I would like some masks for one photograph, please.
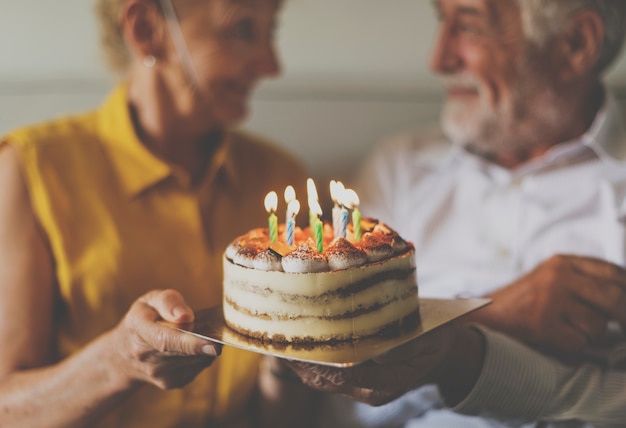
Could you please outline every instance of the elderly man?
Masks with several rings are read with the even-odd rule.
[[[379,408],[355,407],[347,411],[351,403],[335,397],[325,424],[336,426],[395,426],[420,427],[475,426],[520,425],[537,420],[561,421],[566,426],[624,426],[626,419],[626,372],[620,371],[620,344],[625,343],[618,326],[626,322],[626,276],[622,267],[626,262],[626,133],[616,103],[602,83],[602,74],[618,54],[624,38],[626,1],[612,0],[436,0],[441,24],[431,66],[445,80],[446,100],[442,118],[444,138],[413,134],[400,136],[382,145],[364,167],[359,189],[364,200],[363,211],[385,220],[416,245],[419,284],[421,296],[455,297],[491,295],[493,304],[467,318],[486,327],[449,327],[356,369],[343,371],[293,364],[307,384],[379,405],[406,392],[402,398]],[[441,407],[454,406],[457,411],[501,420],[462,416]],[[415,388],[428,383],[437,384],[445,399],[433,387]]]

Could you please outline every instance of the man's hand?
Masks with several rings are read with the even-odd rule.
[[[510,285],[492,294],[492,304],[466,317],[466,320],[481,323],[507,334],[532,346],[551,353],[564,354],[579,353],[605,334],[608,320],[615,320],[626,326],[626,271],[619,266],[594,258],[558,255],[552,257],[541,264],[534,270]]]
[[[352,368],[338,368],[298,362],[287,363],[301,378],[306,385],[322,391],[338,393],[372,405],[381,405],[389,402],[417,387],[430,383],[438,383],[443,389],[444,396],[452,402],[458,402],[470,391],[478,377],[484,356],[484,344],[481,334],[468,328],[460,328],[452,323],[426,334],[406,344],[372,360]]]
[[[180,293],[173,290],[156,290],[148,293],[138,299],[132,306],[125,317],[112,333],[119,368],[127,375],[131,383],[140,382],[150,383],[162,389],[166,389],[182,387],[195,378],[199,372],[210,365],[221,352],[221,346],[158,324],[157,321],[163,320],[175,323],[188,323],[194,320],[193,311],[188,307]]]

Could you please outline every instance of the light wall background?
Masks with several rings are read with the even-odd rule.
[[[243,126],[275,140],[302,159],[315,177],[348,179],[373,145],[385,137],[402,130],[436,124],[441,96],[437,79],[431,76],[427,66],[429,50],[434,38],[436,23],[429,0],[286,0],[277,39],[285,70],[282,78],[262,86],[253,99],[251,117]],[[0,134],[21,125],[97,106],[115,82],[106,71],[100,56],[97,27],[93,12],[94,0],[0,0]],[[619,87],[626,86],[626,61],[623,55],[608,75],[609,85]]]

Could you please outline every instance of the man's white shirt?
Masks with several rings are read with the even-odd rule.
[[[605,104],[586,133],[578,139],[556,145],[541,157],[512,171],[488,162],[447,141],[439,134],[413,133],[393,138],[377,148],[363,168],[355,185],[362,201],[362,213],[387,223],[415,245],[419,296],[448,298],[483,296],[512,282],[556,253],[597,257],[624,266],[626,261],[626,134],[620,111],[614,99],[609,95]],[[483,426],[500,426],[498,421],[459,416],[447,410],[427,411],[428,407],[441,408],[443,404],[430,386],[411,393],[396,402],[378,409],[356,404],[351,413],[346,407],[334,426],[402,426],[401,420],[414,412],[406,427]],[[353,404],[337,398],[330,406],[337,418],[338,409]],[[522,424],[510,421],[505,426],[518,426]]]

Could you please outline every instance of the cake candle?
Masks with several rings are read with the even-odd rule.
[[[296,220],[295,222],[296,217],[300,210],[300,204],[298,200],[294,199],[289,202],[287,210],[286,231],[286,243],[289,245],[294,245],[294,235]]]
[[[320,217],[322,214],[321,206],[317,200],[310,200],[309,202],[310,210],[314,218],[312,222],[311,235],[315,240],[316,247],[318,252],[321,253],[323,252],[323,225]]]
[[[324,252],[323,251],[323,235],[322,230],[323,226],[322,221],[318,218],[317,218],[314,225],[317,251],[320,253]]]
[[[309,206],[309,225],[312,235],[315,224],[316,216],[311,207],[313,203],[318,203],[319,206],[318,199],[319,201],[318,195],[315,184],[312,178],[308,178],[307,181],[307,194]]]
[[[268,219],[269,227],[270,242],[273,243],[277,242],[278,232],[278,224],[277,217],[275,213],[277,209],[278,199],[277,193],[275,191],[271,191],[266,195],[264,203],[266,211],[270,214]]]
[[[342,205],[342,201],[344,191],[345,193],[345,188],[342,182],[332,180],[330,183],[330,194],[334,204],[332,211],[333,230],[335,238],[340,237],[346,237],[345,230],[346,229],[342,229],[343,224],[342,224],[344,212],[342,211],[346,209]]]
[[[346,189],[345,194],[345,198],[346,204],[349,208],[353,210],[352,214],[353,232],[355,242],[359,242],[361,238],[362,233],[361,226],[361,214],[358,206],[360,202],[359,198],[355,191],[351,189]]]
[[[296,195],[295,190],[292,185],[288,185],[285,189],[284,194],[285,201],[287,205],[288,206],[290,202],[296,199]]]

